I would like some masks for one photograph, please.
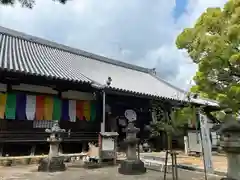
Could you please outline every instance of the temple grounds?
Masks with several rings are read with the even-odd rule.
[[[140,175],[131,176],[123,175],[119,174],[117,170],[118,167],[109,167],[94,169],[85,169],[81,167],[76,163],[72,163],[67,165],[68,166],[66,171],[62,172],[51,173],[37,172],[37,165],[20,166],[4,167],[0,167],[0,180],[88,180],[92,179],[105,180],[159,180],[163,179],[163,173],[158,171],[148,170],[146,174]],[[204,174],[199,172],[187,171],[179,169],[179,180],[204,180]],[[208,175],[208,180],[220,180],[221,177],[213,175]],[[168,179],[171,179],[171,174],[168,174]]]

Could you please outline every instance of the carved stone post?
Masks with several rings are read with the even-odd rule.
[[[220,141],[220,145],[227,155],[228,166],[227,171],[227,177],[222,179],[223,180],[240,180],[240,122],[235,119],[232,114],[232,112],[230,109],[226,110],[225,122],[221,127],[219,133],[220,131],[221,136]]]
[[[48,157],[40,162],[38,169],[38,171],[49,172],[64,171],[66,168],[64,162],[64,158],[60,157],[59,154],[59,146],[62,141],[62,139],[60,136],[61,134],[65,132],[65,130],[60,128],[58,123],[55,123],[52,127],[51,129],[46,129],[45,131],[48,133],[50,133],[50,137],[46,140],[48,141],[50,145]]]

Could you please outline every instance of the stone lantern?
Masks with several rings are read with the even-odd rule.
[[[48,172],[63,171],[66,169],[64,162],[64,158],[60,157],[59,154],[59,146],[62,141],[62,138],[59,136],[66,131],[65,130],[60,128],[58,123],[56,121],[52,127],[51,129],[47,129],[44,131],[50,134],[50,137],[46,140],[48,141],[50,145],[48,157],[40,162],[38,169],[38,171]]]
[[[140,129],[135,127],[133,122],[129,122],[129,123],[125,130],[126,134],[126,138],[124,141],[127,145],[127,152],[126,150],[127,159],[122,161],[118,170],[118,171],[120,174],[131,175],[141,174],[146,172],[146,168],[144,167],[144,163],[137,157],[136,146],[138,144],[139,140],[136,136],[136,134],[140,131],[138,130]]]
[[[230,109],[225,110],[226,115],[224,121],[226,122],[220,127],[219,131],[221,135],[220,141],[220,145],[222,149],[226,152],[228,164],[227,173],[227,177],[222,179],[223,180],[240,180],[240,122],[235,119],[232,114],[232,110]]]

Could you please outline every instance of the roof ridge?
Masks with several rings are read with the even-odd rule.
[[[78,55],[94,59],[95,60],[107,63],[114,65],[119,66],[130,69],[147,73],[152,70],[139,66],[133,64],[127,63],[117,60],[109,58],[99,55],[95,54],[79,49],[75,48],[62,44],[52,41],[42,38],[31,35],[18,31],[8,28],[1,26],[0,27],[0,33],[11,36],[26,40],[31,42],[39,44],[53,48],[65,51]]]

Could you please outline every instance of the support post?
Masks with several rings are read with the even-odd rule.
[[[175,177],[175,172],[176,174],[175,169],[175,165],[174,156],[173,152],[169,152],[171,153],[172,167],[172,179],[175,180],[176,180]]]
[[[103,112],[102,116],[101,131],[103,134],[105,132],[106,124],[105,110],[106,102],[106,94],[104,90],[103,91],[103,102],[102,106],[103,104],[103,109],[101,110],[103,110],[102,114]]]
[[[164,170],[164,180],[166,180],[167,171],[168,157],[168,151],[167,149],[165,157]]]
[[[31,151],[30,155],[33,156],[35,155],[36,145],[34,145],[31,147]]]
[[[165,159],[164,170],[164,180],[166,180],[167,173],[168,167],[167,169],[168,163],[168,159],[169,153],[171,157],[171,161],[172,175],[172,180],[178,180],[178,176],[177,163],[177,153],[171,150],[167,150],[166,153]]]
[[[4,156],[3,155],[3,144],[0,144],[0,157]]]
[[[184,145],[185,155],[188,155],[189,153],[189,147],[188,140],[188,136],[184,136]]]

